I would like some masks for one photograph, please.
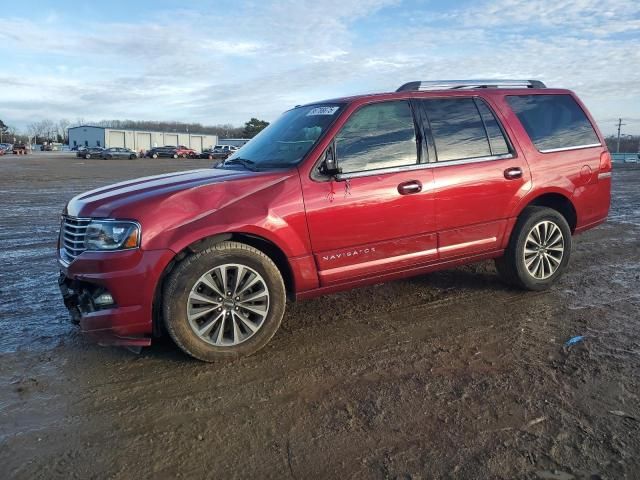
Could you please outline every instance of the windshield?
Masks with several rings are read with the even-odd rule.
[[[238,164],[249,164],[255,168],[283,168],[297,165],[311,149],[316,142],[339,115],[343,106],[342,104],[323,104],[297,107],[284,113],[276,120],[245,145],[235,152],[224,162],[223,166]]]

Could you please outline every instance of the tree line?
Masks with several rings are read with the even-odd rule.
[[[640,135],[623,135],[620,139],[620,153],[640,153]],[[611,153],[617,152],[617,144],[618,140],[616,135],[610,135],[605,138],[606,143],[608,148]]]
[[[221,139],[228,138],[252,138],[270,123],[256,118],[252,118],[242,126],[234,126],[230,124],[223,124],[208,126],[197,123],[192,123],[164,121],[110,120],[104,120],[90,124],[109,128],[178,132],[202,133],[216,135]],[[34,143],[50,142],[68,143],[68,129],[75,126],[87,125],[87,122],[80,118],[72,122],[67,119],[61,119],[56,122],[47,119],[27,125],[26,132],[21,132],[6,124],[0,118],[0,140],[10,142],[15,138],[17,142],[28,142],[32,139]],[[620,153],[640,153],[640,135],[623,135],[620,139]],[[605,139],[609,152],[617,152],[617,135],[609,135]]]
[[[107,120],[103,120],[96,122],[88,122],[81,118],[73,122],[67,119],[61,119],[57,121],[46,119],[28,124],[23,132],[5,124],[0,118],[0,135],[2,141],[13,142],[13,141],[26,143],[32,141],[36,144],[52,142],[68,144],[68,128],[85,125],[99,126],[108,128],[144,130],[217,135],[220,139],[231,138],[252,138],[270,123],[253,117],[242,126],[235,126],[231,124],[221,124],[208,126],[200,123],[194,123],[171,121]]]

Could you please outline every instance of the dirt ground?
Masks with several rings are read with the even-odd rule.
[[[640,475],[640,166],[617,167],[613,176],[614,194],[609,222],[576,238],[568,272],[548,293],[519,292],[500,283],[490,262],[334,295],[290,305],[282,327],[267,347],[252,357],[231,363],[203,364],[185,356],[167,339],[136,355],[118,348],[101,348],[83,339],[69,322],[56,285],[55,241],[62,205],[76,193],[126,178],[205,166],[209,161],[157,160],[119,161],[82,160],[59,154],[36,154],[26,157],[0,156],[0,478],[40,479],[99,478],[418,478],[632,479]],[[578,334],[585,340],[569,348],[563,344]]]

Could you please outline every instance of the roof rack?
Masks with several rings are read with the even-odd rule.
[[[404,84],[396,90],[397,92],[406,91],[419,91],[436,90],[459,89],[492,88],[546,88],[546,86],[542,81],[536,80],[521,80],[486,79],[482,80],[450,80],[428,81],[417,81],[409,82]]]

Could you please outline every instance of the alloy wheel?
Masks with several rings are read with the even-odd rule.
[[[548,220],[543,220],[533,226],[526,237],[523,254],[523,258],[526,269],[531,276],[538,280],[544,280],[552,276],[558,269],[562,262],[565,246],[564,237],[559,226],[553,222]]]
[[[263,277],[254,269],[242,264],[223,264],[214,268],[201,276],[195,283],[189,295],[187,305],[187,315],[190,326],[199,338],[215,346],[228,347],[237,345],[249,339],[262,327],[269,312],[269,290]]]

